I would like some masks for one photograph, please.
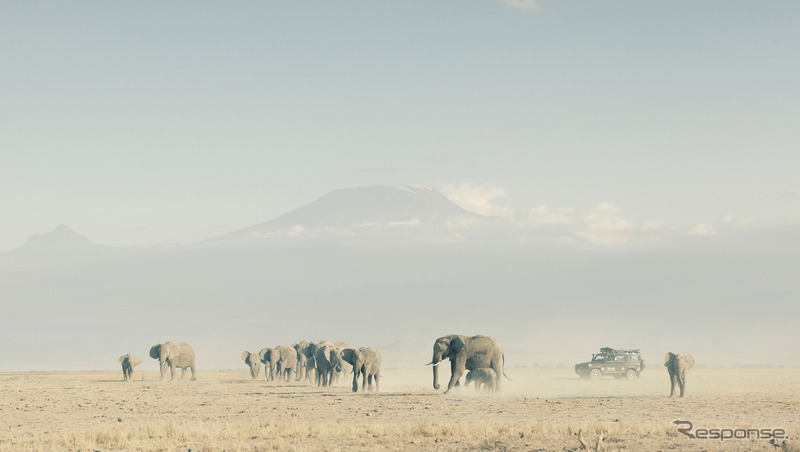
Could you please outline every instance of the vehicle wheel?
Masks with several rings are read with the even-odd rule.
[[[592,369],[590,373],[590,378],[593,380],[598,380],[602,375],[601,371],[598,369]]]
[[[637,372],[633,369],[628,369],[626,373],[626,378],[629,380],[631,380],[637,377]]]

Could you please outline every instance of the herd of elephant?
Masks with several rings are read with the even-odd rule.
[[[332,343],[325,341],[314,343],[307,341],[302,341],[289,346],[278,346],[274,348],[264,348],[259,353],[243,352],[240,358],[250,367],[251,379],[256,380],[264,363],[264,380],[291,381],[293,373],[295,381],[305,380],[324,387],[332,385],[341,375],[353,374],[352,390],[358,392],[358,380],[361,376],[361,390],[373,390],[373,381],[377,392],[379,388],[381,361],[381,354],[372,347],[353,348],[343,342]],[[313,373],[315,380],[310,379]]]
[[[379,390],[381,354],[373,347],[352,348],[344,342],[317,342],[302,341],[292,345],[264,348],[258,353],[243,352],[240,357],[250,368],[251,380],[258,378],[264,363],[264,380],[291,381],[293,374],[295,381],[305,380],[320,386],[329,386],[343,375],[353,374],[352,390],[357,393],[361,376],[361,390],[374,390]],[[509,377],[504,374],[504,352],[499,342],[493,337],[481,335],[472,336],[448,335],[439,338],[434,342],[432,361],[426,365],[433,365],[433,387],[439,390],[438,371],[439,365],[445,360],[450,360],[451,374],[445,394],[458,385],[461,378],[467,370],[465,387],[474,381],[476,390],[483,388],[491,392],[499,391],[501,386],[501,376]],[[170,369],[170,378],[174,379],[175,367],[182,370],[181,379],[190,368],[192,380],[196,380],[195,355],[193,348],[185,343],[166,342],[150,348],[150,357],[159,361],[161,379],[165,376],[166,368]],[[686,373],[695,364],[692,355],[680,355],[669,353],[664,357],[671,383],[670,398],[674,395],[676,383],[680,389],[680,397],[684,396]],[[123,373],[123,380],[130,380],[133,368],[142,362],[140,358],[127,354],[119,358]]]
[[[261,371],[261,365],[264,364],[264,380],[291,381],[294,373],[295,382],[304,379],[311,381],[313,374],[317,386],[329,386],[342,375],[353,374],[353,391],[358,391],[358,378],[362,379],[361,390],[373,390],[373,381],[376,391],[379,390],[381,359],[380,353],[372,347],[352,348],[344,342],[331,343],[326,341],[316,343],[302,341],[289,346],[279,346],[272,348],[263,348],[258,354],[245,351],[241,354],[241,359],[249,366],[252,380],[257,379]],[[192,380],[196,380],[195,352],[188,343],[167,342],[154,345],[150,350],[150,357],[159,361],[160,375],[163,380],[168,367],[170,374],[170,379],[174,379],[175,368],[181,369],[183,378],[187,369],[191,370]],[[126,353],[118,359],[123,371],[123,380],[130,380],[134,367],[142,363],[141,358]]]

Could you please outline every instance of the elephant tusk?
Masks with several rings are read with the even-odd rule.
[[[426,364],[426,366],[428,366],[432,365],[434,367],[438,366],[441,362],[441,361],[434,364],[433,362],[431,362]]]

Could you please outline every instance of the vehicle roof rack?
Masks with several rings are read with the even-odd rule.
[[[640,353],[640,349],[616,349],[608,347],[604,347],[600,349],[601,353]]]

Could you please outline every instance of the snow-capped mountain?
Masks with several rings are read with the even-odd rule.
[[[368,186],[335,190],[304,206],[264,223],[259,224],[212,239],[212,241],[243,239],[286,232],[325,229],[339,230],[356,227],[414,225],[419,224],[442,224],[458,219],[480,218],[480,216],[461,208],[435,189],[427,187],[407,186]]]

